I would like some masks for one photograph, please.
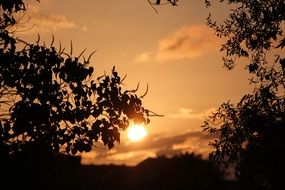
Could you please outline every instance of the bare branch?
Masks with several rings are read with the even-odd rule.
[[[150,5],[155,11],[157,13],[158,13],[157,9],[153,6],[157,4],[154,3],[149,0],[148,1]]]
[[[70,47],[71,45],[70,50],[70,55],[72,58],[73,50],[73,44],[71,40],[70,43]]]
[[[36,41],[36,44],[39,45],[40,39],[40,37],[39,32],[37,35],[38,37]]]
[[[155,112],[149,110],[147,111],[152,114],[148,114],[149,117],[154,117],[152,116],[159,117],[164,117],[164,115],[156,114]]]
[[[88,64],[90,59],[97,50],[94,50],[89,56],[87,59],[88,60],[83,62],[87,64]]]
[[[136,89],[131,90],[127,90],[124,92],[125,94],[130,92],[134,93],[137,92],[138,88],[139,90],[140,83],[138,83]]]
[[[121,79],[119,84],[123,84],[124,86],[123,81],[126,79],[127,75],[123,75],[125,76]]]
[[[79,54],[78,59],[79,59],[83,54],[86,50],[86,48]]]
[[[50,47],[52,47],[54,42],[54,35],[52,35],[52,39]]]
[[[147,83],[147,87],[145,93],[141,96],[139,97],[142,98],[143,98],[147,95],[149,88]]]

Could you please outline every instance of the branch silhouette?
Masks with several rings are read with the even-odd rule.
[[[36,147],[42,147],[51,155],[56,155],[63,152],[75,155],[79,153],[91,151],[93,144],[101,142],[110,149],[120,142],[120,132],[127,128],[130,121],[148,124],[150,115],[149,111],[143,107],[141,98],[136,93],[139,87],[134,90],[123,90],[122,83],[125,77],[121,78],[114,67],[109,75],[105,74],[95,80],[93,74],[94,68],[90,65],[90,61],[96,50],[91,53],[85,58],[85,48],[77,57],[73,55],[74,49],[72,41],[70,43],[70,51],[67,53],[59,41],[59,50],[54,45],[55,38],[53,35],[49,47],[43,42],[39,34],[35,43],[30,43],[11,34],[8,28],[18,24],[15,15],[26,10],[25,4],[20,0],[0,1],[0,106],[4,111],[0,115],[0,155],[5,155],[28,151]]]

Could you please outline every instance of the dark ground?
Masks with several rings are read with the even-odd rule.
[[[9,157],[1,161],[2,165],[1,170],[1,184],[0,189],[48,189],[53,190],[74,189],[95,190],[114,189],[118,190],[123,189],[147,190],[158,189],[162,190],[175,189],[191,189],[195,190],[210,189],[237,189],[234,182],[223,180],[224,173],[216,168],[209,161],[201,159],[202,158],[191,153],[170,158],[164,157],[150,158],[133,167],[121,165],[122,166],[112,165],[80,165],[80,157],[70,157],[64,156],[56,157],[34,156],[27,156]]]

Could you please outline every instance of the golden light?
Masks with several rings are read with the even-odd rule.
[[[144,126],[143,125],[139,125],[135,124],[135,125],[130,126],[127,132],[127,135],[130,141],[135,142],[142,140],[145,136],[146,138],[147,132]]]

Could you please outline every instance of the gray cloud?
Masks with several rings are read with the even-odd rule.
[[[132,143],[134,144],[120,146],[118,147],[118,151],[122,152],[136,150],[159,149],[163,147],[171,147],[175,144],[179,144],[184,143],[187,139],[196,138],[200,139],[201,140],[206,140],[211,139],[211,135],[203,133],[203,132],[196,131],[194,132],[188,132],[183,134],[171,136],[167,136],[157,135],[158,136],[153,135],[146,138],[143,143],[138,144]]]

